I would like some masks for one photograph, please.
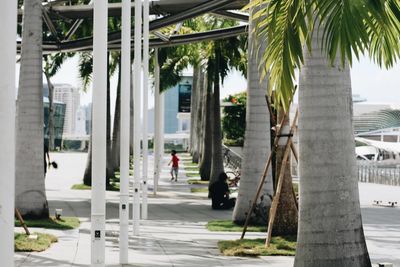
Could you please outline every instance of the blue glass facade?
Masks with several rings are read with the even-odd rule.
[[[183,102],[182,99],[185,99],[185,97],[182,97],[182,93],[186,94],[186,100],[188,92],[189,85],[191,89],[193,80],[191,76],[184,76],[180,82],[175,86],[169,89],[165,93],[165,105],[164,116],[165,124],[164,133],[176,133],[178,130],[178,121],[177,116],[180,106],[182,111],[182,106],[187,105],[186,101],[179,106],[179,101]],[[181,97],[180,96],[180,91],[181,93]]]

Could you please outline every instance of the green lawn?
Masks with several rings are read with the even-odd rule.
[[[244,226],[236,224],[230,220],[215,220],[213,221],[209,221],[206,226],[206,228],[210,231],[216,231],[235,232],[242,232]],[[259,226],[249,225],[247,228],[247,232],[266,232],[266,225]]]
[[[90,186],[83,184],[76,184],[72,185],[71,189],[76,190],[91,190],[91,186]]]
[[[80,224],[79,219],[75,217],[65,217],[61,216],[60,220],[56,220],[55,218],[51,216],[51,217],[46,219],[30,220],[24,220],[28,228],[32,228],[37,227],[49,229],[56,229],[65,230],[78,228]],[[15,225],[16,227],[20,227],[21,225],[19,221],[20,220],[15,220]]]
[[[91,190],[91,186],[89,186],[82,184],[74,184],[71,188],[71,189],[76,190]],[[109,191],[119,191],[120,189],[119,183],[112,182],[111,185],[106,187],[106,190]]]
[[[195,184],[208,185],[209,183],[209,181],[205,181],[198,179],[187,179],[187,183],[190,184]]]
[[[199,179],[200,175],[199,173],[192,173],[188,172],[190,173],[185,173],[185,174],[188,178],[191,177],[198,177]]]
[[[183,164],[185,168],[188,167],[197,167],[198,169],[198,164],[197,163],[193,163],[190,161],[192,160],[183,162]]]
[[[193,187],[189,189],[191,190],[191,193],[207,193],[208,191],[208,187]]]
[[[192,166],[186,167],[185,165],[184,170],[188,172],[193,171],[197,171],[198,173],[199,169],[197,166]]]
[[[288,256],[294,256],[296,251],[296,237],[290,236],[285,237],[272,237],[271,244],[267,249],[265,246],[265,239],[248,239],[229,241],[219,241],[218,246],[220,250],[224,255],[229,256]]]
[[[51,244],[57,242],[57,237],[54,236],[49,234],[35,233],[33,235],[37,235],[38,239],[29,239],[27,235],[25,234],[19,233],[15,233],[15,251],[18,252],[40,252],[45,250],[50,247]]]

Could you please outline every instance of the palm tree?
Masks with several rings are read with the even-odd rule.
[[[55,75],[61,67],[64,62],[67,58],[73,55],[69,53],[57,53],[52,55],[43,55],[44,63],[43,72],[46,78],[48,87],[49,109],[48,127],[49,131],[48,135],[49,137],[49,149],[50,151],[54,150],[54,106],[53,100],[54,98],[54,87],[51,81],[51,77]]]
[[[211,149],[211,154],[208,154],[210,144],[205,144],[210,141],[208,137],[204,136],[203,153],[202,160],[200,164],[200,175],[203,180],[210,180],[210,185],[218,180],[219,175],[224,171],[222,159],[222,134],[221,127],[220,104],[220,83],[223,83],[228,72],[232,67],[243,71],[244,54],[246,39],[240,36],[223,40],[218,40],[208,43],[202,57],[207,60],[207,95],[212,92],[212,101],[210,104],[206,103],[206,107],[212,109],[206,113],[204,134],[206,135],[211,133],[212,142]],[[205,24],[210,24],[212,28],[233,26],[236,22],[229,20],[220,20],[213,17],[205,17]],[[213,126],[208,126],[209,122]]]
[[[24,217],[44,218],[49,216],[49,211],[46,196],[44,178],[44,136],[43,127],[44,123],[43,112],[43,93],[42,70],[42,0],[32,0],[30,1],[24,1],[24,10],[20,72],[17,108],[16,165],[16,206]]]
[[[121,70],[120,72],[121,66],[121,59],[119,56],[118,63],[118,76],[117,93],[115,103],[114,119],[112,135],[112,146],[111,144],[112,151],[112,155],[111,157],[113,170],[115,171],[119,169],[120,163],[120,141],[121,119]]]
[[[315,33],[312,40],[313,49],[311,53],[306,54],[300,77],[299,105],[300,109],[299,124],[299,156],[303,161],[299,165],[299,172],[301,176],[300,195],[300,223],[295,266],[314,266],[330,262],[324,266],[371,266],[366,246],[363,232],[358,192],[358,183],[355,166],[353,128],[351,118],[352,102],[350,76],[349,67],[331,66],[325,55],[321,53],[320,41]],[[318,246],[318,254],[313,254],[311,260],[309,251]]]
[[[196,65],[194,66],[193,67],[193,84],[191,94],[190,120],[190,152],[192,156],[192,162],[194,163],[198,163],[198,157],[197,140],[198,138],[196,130],[197,118],[198,118],[197,114],[198,110],[197,105],[198,104],[197,100],[199,97],[199,93],[200,89],[199,85],[200,81],[199,82],[201,68],[197,65]]]
[[[247,81],[248,85],[247,92],[246,115],[246,126],[243,150],[243,157],[241,167],[241,180],[236,204],[234,210],[232,220],[237,223],[243,224],[246,219],[248,211],[251,205],[256,192],[258,183],[263,171],[265,163],[271,150],[270,123],[270,116],[265,98],[265,89],[268,86],[267,79],[263,79],[260,84],[260,72],[258,68],[260,61],[257,55],[255,35],[252,33],[257,21],[251,19],[249,32],[248,67]],[[251,223],[265,225],[268,221],[269,210],[273,193],[273,187],[271,170],[269,171],[261,194],[254,212],[251,218]],[[258,49],[261,53],[265,50],[265,43]]]
[[[264,8],[256,15],[264,18],[258,31],[268,37],[269,45],[263,54],[263,68],[270,73],[270,86],[276,90],[276,97],[286,105],[290,100],[290,95],[294,88],[294,67],[301,68],[299,94],[300,117],[299,121],[300,159],[300,199],[298,240],[295,266],[371,266],[364,238],[358,195],[358,187],[354,161],[354,141],[352,123],[351,85],[348,64],[352,62],[352,52],[357,56],[367,50],[379,64],[391,66],[399,54],[398,40],[400,25],[398,18],[400,7],[397,1],[374,2],[376,1],[276,1],[254,0],[251,5],[257,5],[268,2],[268,8]],[[306,51],[304,61],[302,47],[306,42],[312,53]]]

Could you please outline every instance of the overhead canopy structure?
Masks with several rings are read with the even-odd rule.
[[[384,109],[382,110],[376,111],[363,114],[356,116],[354,116],[353,121],[355,133],[358,135],[362,135],[373,134],[373,132],[378,132],[379,130],[397,127],[400,127],[400,110],[392,109]]]
[[[91,51],[93,47],[93,36],[73,40],[71,38],[81,25],[84,20],[93,20],[93,5],[65,5],[66,1],[60,1],[57,0],[44,3],[43,19],[51,35],[49,39],[43,41],[43,53],[62,52],[68,52]],[[168,26],[173,25],[198,16],[208,13],[233,19],[243,22],[248,20],[248,15],[241,13],[237,11],[245,6],[250,1],[246,0],[159,0],[150,2],[150,14],[161,17],[151,21],[149,26],[151,33]],[[163,38],[163,36],[150,39],[150,47],[164,47],[209,40],[221,39],[236,36],[247,32],[247,24],[235,27],[219,29],[199,33],[187,34],[172,34]],[[120,50],[121,42],[121,31],[108,32],[108,50]],[[108,5],[108,16],[111,17],[121,16],[121,3],[112,3]],[[62,30],[57,28],[61,21],[70,26],[69,30],[64,34]],[[22,22],[22,10],[19,10],[18,19]],[[18,52],[20,51],[21,42],[17,42]]]
[[[388,142],[377,141],[363,138],[357,137],[355,139],[360,142],[377,148],[383,150],[388,151],[386,152],[400,153],[400,143]]]

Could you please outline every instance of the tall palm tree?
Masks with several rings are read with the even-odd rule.
[[[367,51],[380,64],[391,66],[398,56],[400,51],[398,43],[400,7],[398,1],[326,1],[320,0],[308,1],[254,0],[251,5],[257,5],[268,2],[268,7],[257,14],[265,17],[258,31],[268,36],[269,44],[263,56],[263,68],[270,73],[270,86],[276,90],[276,96],[286,105],[290,100],[289,94],[294,90],[294,67],[301,68],[299,94],[300,117],[299,121],[300,159],[300,197],[298,241],[295,266],[371,266],[363,234],[354,161],[354,141],[352,125],[352,109],[350,77],[347,64],[352,62],[352,56]],[[313,54],[306,52],[304,61],[302,48],[305,42]]]
[[[223,40],[217,40],[208,44],[204,54],[207,61],[207,81],[208,87],[207,91],[210,92],[213,90],[211,118],[212,148],[210,178],[210,185],[218,180],[219,175],[224,171],[222,159],[222,134],[221,125],[220,102],[220,83],[223,83],[226,76],[231,68],[235,68],[244,71],[243,64],[244,60],[245,46],[247,39],[242,36],[230,38]],[[233,26],[236,22],[229,20],[221,20],[211,17],[206,17],[206,22],[211,21],[214,26],[222,27]],[[205,153],[202,164],[208,156]],[[204,164],[199,166],[204,169]],[[207,135],[207,130],[205,132]]]
[[[270,116],[265,98],[265,90],[268,84],[267,79],[263,79],[260,84],[261,76],[258,67],[260,63],[259,57],[257,56],[256,37],[253,31],[258,20],[251,20],[249,31],[248,65],[247,82],[246,125],[245,136],[243,150],[243,157],[241,167],[241,180],[237,199],[232,218],[234,222],[241,224],[246,220],[247,213],[251,205],[256,192],[258,183],[263,171],[265,163],[271,150],[270,123]],[[270,170],[263,186],[263,190],[259,198],[254,212],[251,218],[252,223],[265,225],[268,221],[268,217],[273,191],[272,175]],[[260,54],[265,50],[265,41],[259,48]]]
[[[29,1],[24,1],[24,10],[22,39],[21,60],[17,106],[16,166],[16,206],[25,217],[32,217],[41,218],[48,217],[49,211],[46,196],[44,178],[44,136],[43,127],[44,123],[43,112],[43,93],[42,70],[42,0],[31,0]]]
[[[325,55],[321,53],[320,41],[315,33],[312,40],[313,49],[311,53],[306,54],[300,77],[299,92],[299,142],[300,146],[299,157],[303,160],[299,165],[300,181],[300,223],[295,266],[315,266],[329,262],[329,266],[371,266],[366,246],[363,232],[358,192],[358,183],[355,166],[353,126],[352,125],[352,101],[350,77],[350,69],[346,66],[331,66]],[[309,251],[313,249],[318,246],[318,253],[313,253],[311,258]]]
[[[115,171],[119,169],[120,163],[120,141],[121,119],[121,72],[122,71],[118,71],[118,79],[117,90],[116,88],[117,93],[115,103],[114,118],[113,122],[112,141],[112,155],[111,157],[113,170]],[[119,56],[118,63],[118,69],[120,70],[121,68],[121,59]]]

